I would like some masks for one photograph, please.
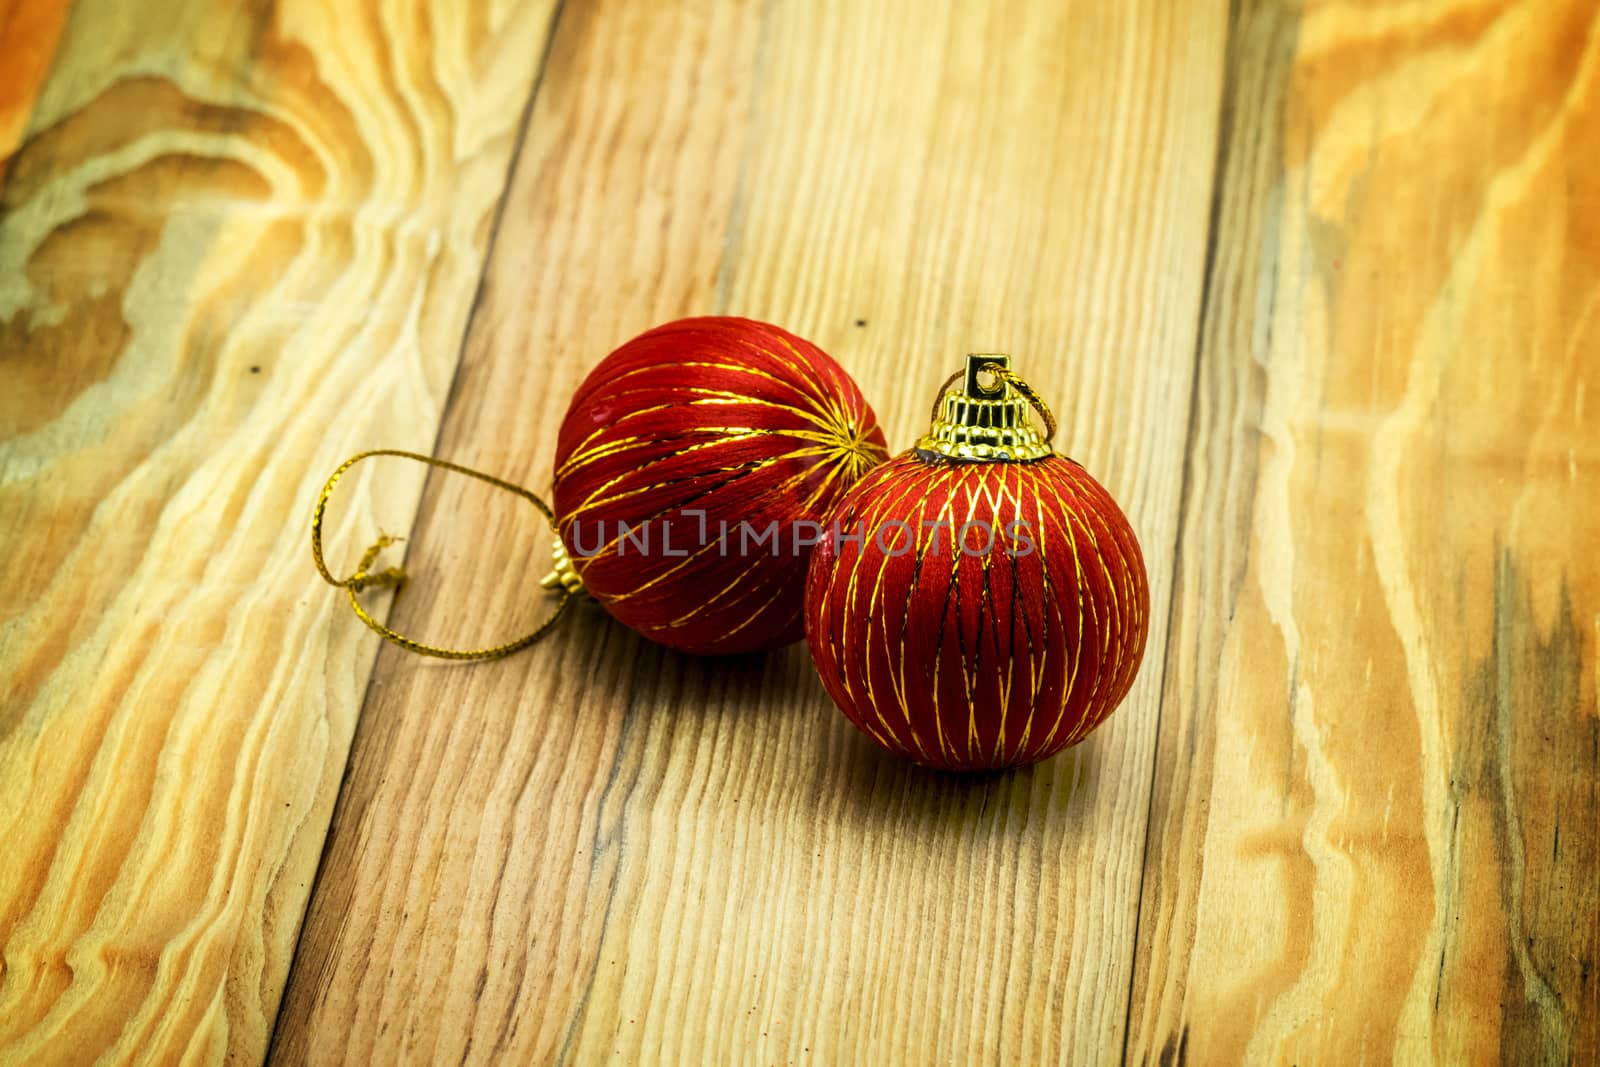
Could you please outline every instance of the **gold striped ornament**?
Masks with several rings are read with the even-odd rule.
[[[823,684],[847,717],[881,747],[926,766],[957,771],[978,771],[1032,763],[1083,740],[1127,695],[1142,659],[1148,627],[1148,586],[1141,549],[1128,520],[1107,491],[1078,464],[1050,447],[1056,426],[1047,406],[1001,355],[977,354],[939,391],[929,433],[912,449],[866,474],[840,503],[830,535],[811,557],[806,594],[806,636]],[[1045,424],[1035,428],[1029,409]]]

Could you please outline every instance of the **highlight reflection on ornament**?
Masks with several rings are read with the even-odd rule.
[[[1143,654],[1148,628],[1148,589],[1142,554],[1130,524],[1108,492],[1077,463],[1052,452],[1054,425],[1047,407],[1001,355],[979,354],[940,391],[930,431],[915,448],[866,474],[843,499],[833,517],[836,530],[812,554],[806,592],[806,635],[827,691],[851,721],[882,747],[927,766],[953,770],[984,770],[1038,761],[1080,741],[1127,696]],[[1042,434],[1031,424],[1030,405],[1047,424]],[[960,391],[944,393],[964,377]]]

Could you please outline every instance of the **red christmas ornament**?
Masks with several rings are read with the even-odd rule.
[[[1033,391],[1011,372],[1005,355],[969,356],[965,388],[936,402],[933,429],[913,449],[868,473],[841,501],[829,535],[811,556],[806,595],[806,632],[813,658],[829,693],[851,721],[882,747],[929,767],[982,771],[1038,761],[1082,740],[1127,694],[1142,658],[1148,626],[1148,582],[1139,545],[1124,514],[1104,488],[1077,463],[1050,451],[1054,422]],[[1043,437],[1031,426],[1030,402],[1047,422]]]
[[[557,570],[566,574],[569,589],[581,584],[617,620],[651,639],[688,653],[729,654],[775,647],[801,638],[806,564],[834,506],[865,472],[888,458],[884,437],[854,381],[818,347],[775,326],[740,318],[706,317],[671,322],[630,340],[600,362],[577,389],[558,434],[553,504],[558,533]]]

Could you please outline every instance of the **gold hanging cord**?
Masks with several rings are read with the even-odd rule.
[[[555,518],[552,510],[543,500],[525,488],[481,472],[429,456],[401,450],[379,449],[360,453],[347,460],[336,469],[323,487],[315,507],[311,527],[312,554],[319,573],[329,584],[347,590],[354,613],[370,628],[389,641],[418,654],[456,661],[473,661],[498,659],[532,645],[546,635],[571,602],[574,592],[570,586],[560,584],[546,585],[561,598],[550,615],[532,632],[511,642],[490,648],[461,650],[428,645],[392,630],[372,617],[360,603],[358,594],[367,588],[400,587],[407,577],[403,569],[398,566],[375,572],[368,572],[383,549],[404,539],[383,535],[364,552],[353,575],[340,581],[331,574],[324,560],[321,541],[325,511],[337,483],[348,470],[365,459],[386,456],[408,459],[479,480],[523,498],[540,511],[554,528]]]

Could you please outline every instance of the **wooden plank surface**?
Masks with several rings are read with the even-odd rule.
[[[1221,201],[1205,318],[1140,929],[1130,1052],[1137,1060],[1183,1050],[1197,1062],[1597,1063],[1600,1057],[1600,718],[1597,702],[1600,435],[1594,430],[1600,361],[1600,20],[1592,3],[1452,4],[1397,7],[1378,19],[1362,4],[1246,5],[1233,34]]]
[[[276,1037],[275,1061],[818,1062],[1050,1061],[1077,1049],[1121,1048],[1162,663],[1159,643],[1129,704],[1092,744],[1031,771],[971,780],[934,777],[876,753],[831,707],[801,648],[735,662],[694,660],[643,643],[590,608],[526,657],[466,670],[381,654]],[[969,349],[1004,348],[1064,415],[1067,449],[1107,479],[1159,559],[1175,537],[1226,22],[1213,7],[1015,3],[938,8],[916,3],[635,4],[568,4],[559,21],[439,451],[534,485],[548,485],[555,428],[578,378],[621,339],[664,318],[711,310],[774,319],[819,342],[857,374],[901,449],[925,428],[932,391]],[[403,626],[446,642],[479,643],[524,627],[538,611],[528,512],[455,478],[431,481],[407,559],[422,580],[396,606]],[[1163,634],[1168,571],[1155,569],[1153,598]]]
[[[328,466],[371,437],[431,448],[550,13],[540,4],[485,8],[461,5],[179,2],[160,6],[81,0],[70,9],[19,2],[0,8],[4,94],[7,167],[0,217],[0,913],[0,1062],[258,1061],[264,1053],[377,642],[309,581],[304,512]],[[375,471],[352,487],[336,524],[346,550],[378,524],[408,528],[422,485],[412,473]]]
[[[155,17],[140,5],[0,0],[0,970],[0,1063],[250,1061],[305,1062],[1600,1062],[1600,579],[1593,409],[1600,370],[1600,19],[1585,0],[1387,5],[1327,2],[918,4],[908,0],[446,3],[179,0]],[[970,349],[1008,350],[1062,416],[1064,445],[1125,503],[1151,563],[1152,645],[1132,698],[1089,742],[1037,768],[974,779],[929,775],[877,754],[831,707],[802,648],[732,660],[693,660],[642,642],[587,605],[538,648],[495,665],[442,665],[378,645],[308,568],[303,523],[322,476],[347,453],[381,444],[429,450],[541,487],[570,390],[616,342],[663,319],[708,311],[767,317],[814,339],[857,375],[898,450],[922,430],[931,391]],[[479,644],[523,631],[545,608],[536,584],[549,536],[525,505],[472,483],[378,462],[341,491],[330,553],[344,570],[378,529],[405,533],[413,583],[391,621],[444,643]]]

